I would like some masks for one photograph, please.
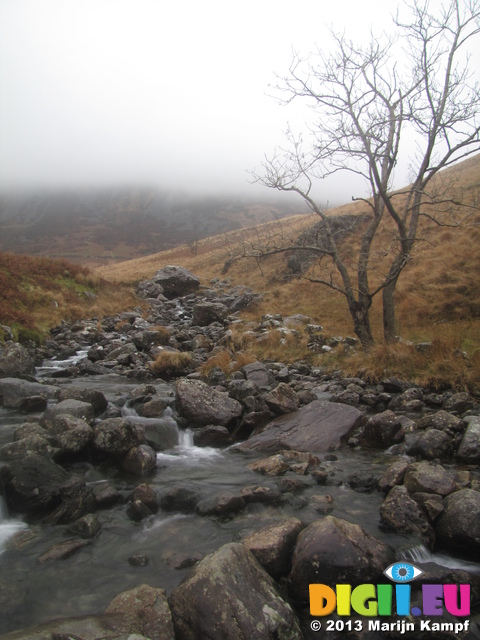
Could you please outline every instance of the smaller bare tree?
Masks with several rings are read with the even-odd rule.
[[[381,41],[372,37],[369,47],[357,46],[345,37],[334,34],[335,50],[326,56],[319,48],[315,56],[304,59],[295,56],[287,76],[278,87],[284,94],[283,103],[305,98],[313,110],[315,116],[307,148],[301,138],[287,132],[287,146],[265,161],[261,172],[252,172],[254,181],[276,190],[298,193],[323,223],[322,242],[308,248],[320,254],[319,272],[308,277],[345,295],[356,335],[366,347],[373,344],[370,315],[373,298],[382,292],[384,337],[388,342],[395,339],[395,309],[394,296],[398,280],[419,240],[419,224],[422,217],[442,225],[438,211],[456,212],[457,218],[471,213],[468,203],[454,200],[434,189],[435,178],[441,170],[479,151],[479,123],[480,89],[469,73],[468,49],[480,32],[480,0],[445,0],[434,4],[426,0],[415,0],[405,5],[410,17],[404,21],[398,13],[393,20],[400,40],[386,37]],[[313,196],[313,185],[339,171],[362,176],[368,186],[368,197],[361,198],[369,212],[368,222],[363,228],[355,270],[351,268],[336,239],[330,216]],[[413,178],[411,185],[400,191],[392,191],[395,168],[407,145],[407,132],[415,135],[416,153],[410,159]],[[388,221],[395,231],[389,246],[379,251],[380,261],[374,253],[374,240]],[[292,246],[256,247],[249,255],[262,255],[293,248]]]

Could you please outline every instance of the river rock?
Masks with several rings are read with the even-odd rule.
[[[282,502],[282,496],[279,490],[268,487],[254,485],[253,485],[242,488],[240,494],[247,504],[254,503],[272,504],[277,505]]]
[[[176,407],[180,415],[198,426],[217,425],[228,427],[237,422],[243,412],[243,407],[239,402],[230,397],[225,393],[217,390],[200,381],[183,378],[177,381],[176,390]]]
[[[144,403],[139,404],[136,408],[139,415],[143,417],[150,418],[155,418],[163,416],[165,409],[171,404],[171,400],[165,397],[159,395],[155,395],[155,396],[148,400]]]
[[[288,471],[290,467],[288,463],[283,458],[281,455],[278,454],[264,459],[258,460],[248,465],[248,468],[255,472],[270,476],[277,476],[282,475]]]
[[[96,501],[91,487],[87,486],[83,480],[77,477],[70,477],[60,488],[60,503],[47,517],[47,521],[53,523],[64,524],[72,522],[85,515],[94,511],[96,507]]]
[[[156,454],[151,446],[144,444],[140,444],[140,445],[132,447],[123,458],[121,462],[122,469],[128,473],[135,475],[142,476],[146,475],[154,471],[156,466]]]
[[[61,389],[58,394],[58,398],[59,402],[69,399],[77,400],[91,404],[95,413],[98,416],[107,410],[108,402],[104,394],[100,390],[77,387],[72,385]]]
[[[469,410],[473,408],[475,403],[471,397],[467,392],[460,392],[454,394],[450,396],[444,401],[443,408],[445,410],[448,412],[454,412],[462,414]]]
[[[480,492],[469,489],[463,489],[448,496],[444,501],[444,510],[437,522],[436,533],[440,544],[446,548],[468,554],[469,559],[480,560]]]
[[[389,528],[397,532],[412,533],[419,535],[422,540],[427,544],[429,548],[433,547],[435,536],[430,523],[425,513],[419,505],[409,494],[405,486],[395,486],[388,494],[380,508],[380,514],[382,522]]]
[[[270,525],[265,526],[247,535],[242,542],[252,553],[269,574],[275,579],[287,574],[290,570],[293,551],[297,538],[300,532],[305,526],[300,520],[292,517]]]
[[[149,445],[156,451],[162,451],[175,447],[179,442],[179,437],[178,428],[174,419],[170,417],[163,417],[156,419],[143,420],[143,419],[130,416],[126,420],[132,424],[140,435],[144,438],[145,442]]]
[[[38,557],[37,562],[40,564],[62,560],[66,559],[75,553],[75,552],[91,543],[88,539],[68,539],[53,545],[46,550],[42,555]]]
[[[115,597],[107,608],[106,613],[124,614],[128,620],[129,626],[150,640],[175,640],[175,636],[171,612],[167,600],[165,590],[143,584],[133,589],[120,593]]]
[[[158,271],[152,279],[154,283],[160,285],[163,289],[164,296],[170,299],[187,295],[195,292],[199,289],[200,283],[199,279],[183,267],[169,265]]]
[[[436,494],[420,492],[412,494],[412,498],[420,505],[427,515],[429,519],[432,523],[437,519],[444,509],[443,499],[440,495]]]
[[[455,477],[454,473],[445,469],[442,465],[430,462],[424,461],[410,464],[405,472],[404,485],[410,493],[424,492],[431,493],[435,493],[444,496],[453,492],[455,488]]]
[[[269,390],[275,382],[275,377],[271,370],[262,363],[257,361],[246,365],[241,368],[241,371],[247,380],[253,382],[260,390]]]
[[[439,458],[446,458],[451,456],[453,447],[452,439],[446,432],[435,429],[429,429],[419,434],[414,435],[413,439],[409,441],[406,451],[407,455],[418,456],[427,460],[433,460]]]
[[[196,510],[199,515],[204,516],[208,515],[221,516],[230,515],[240,511],[245,508],[246,504],[244,498],[240,495],[225,491],[209,498],[204,499],[198,502],[196,506]]]
[[[394,414],[390,409],[371,417],[366,424],[360,442],[362,446],[374,448],[386,448],[401,441],[403,438],[402,425],[399,417]]]
[[[383,571],[393,560],[393,551],[380,540],[365,532],[360,526],[332,516],[327,516],[314,522],[303,530],[298,537],[292,561],[292,568],[289,578],[289,592],[292,598],[299,603],[307,603],[309,599],[309,584],[319,583],[328,584],[346,583],[356,585],[363,583],[375,583],[382,575]]]
[[[193,309],[192,325],[207,326],[215,322],[223,323],[229,313],[228,309],[224,304],[217,302],[204,301],[196,304]]]
[[[83,420],[91,425],[94,423],[95,415],[92,404],[73,399],[66,399],[53,406],[49,407],[40,420],[40,424],[48,430],[53,429],[56,417],[62,414],[67,414]]]
[[[28,409],[35,411],[44,411],[46,408],[46,400],[55,398],[59,390],[58,387],[51,385],[45,385],[38,383],[15,378],[4,378],[0,380],[0,402],[4,407],[9,408],[17,409],[24,412]],[[40,398],[42,402],[36,402],[34,407],[30,398]]]
[[[409,464],[408,460],[403,458],[396,461],[390,465],[379,480],[378,489],[384,493],[388,493],[393,487],[403,483],[404,476]]]
[[[465,427],[465,423],[458,417],[444,410],[441,410],[434,413],[426,415],[416,422],[416,429],[434,429],[446,432],[448,434],[452,437],[459,433],[464,431]]]
[[[190,513],[194,512],[196,506],[201,498],[201,494],[198,490],[187,487],[178,486],[171,489],[161,497],[160,502],[161,508],[166,511],[179,511],[185,513]]]
[[[84,449],[93,437],[93,430],[86,421],[68,414],[60,414],[53,417],[53,419],[46,422],[47,431],[54,437],[56,442],[62,451],[68,454],[81,452]]]
[[[33,454],[37,454],[51,458],[55,457],[58,453],[60,449],[53,447],[50,440],[40,435],[34,434],[7,444],[0,447],[0,460],[8,461],[11,460],[16,460]]]
[[[47,458],[40,455],[34,454],[11,462],[2,468],[0,472],[3,483],[8,504],[16,511],[23,513],[39,513],[47,511],[57,505],[60,501],[60,489],[68,481],[68,474],[64,469]]]
[[[97,424],[94,429],[93,440],[93,447],[99,452],[113,456],[121,456],[127,453],[129,450],[143,442],[143,438],[135,428],[129,421],[122,418],[109,418]]]
[[[468,464],[478,464],[480,461],[480,416],[473,416],[468,418],[467,419],[468,425],[462,440],[456,454],[457,459]]]
[[[344,404],[328,402],[315,401],[290,414],[276,418],[238,447],[239,450],[247,451],[252,450],[265,451],[283,449],[291,449],[306,452],[325,451],[333,448],[337,448],[348,440],[349,435],[362,421],[363,415],[358,409]]]
[[[90,513],[77,519],[70,525],[69,530],[85,539],[95,538],[100,532],[102,528],[101,522],[95,514]]]
[[[8,341],[1,345],[0,343],[0,378],[19,378],[31,376],[35,374],[35,365],[33,359],[25,348],[18,343]]]
[[[195,430],[193,436],[194,445],[201,447],[225,447],[230,445],[234,442],[232,436],[226,427],[218,425],[209,425]]]
[[[268,393],[264,398],[265,402],[270,410],[277,415],[288,414],[298,409],[300,402],[297,394],[287,383],[280,383],[277,387]]]
[[[289,604],[284,601],[272,579],[243,544],[231,543],[220,548],[217,552],[206,557],[194,567],[191,572],[169,597],[169,602],[173,616],[177,640],[197,640],[202,637],[216,640],[302,640],[303,636],[300,630],[298,621]]]

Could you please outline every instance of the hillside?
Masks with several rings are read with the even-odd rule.
[[[400,278],[396,294],[398,335],[405,341],[433,341],[435,356],[429,362],[412,357],[412,349],[401,344],[388,350],[382,343],[380,299],[375,298],[372,313],[372,326],[378,345],[369,356],[343,361],[341,351],[334,356],[319,356],[320,362],[365,375],[382,376],[387,370],[412,377],[424,374],[427,380],[440,382],[449,377],[461,380],[470,375],[472,368],[480,372],[480,281],[478,277],[480,257],[480,154],[443,172],[437,182],[437,186],[447,190],[450,196],[463,199],[473,205],[472,214],[463,227],[437,226],[426,219],[420,231],[418,244],[410,262]],[[149,277],[166,264],[180,264],[200,277],[206,285],[211,278],[227,278],[234,284],[245,284],[264,294],[264,301],[250,316],[258,320],[264,313],[279,313],[285,316],[302,312],[323,326],[327,335],[353,335],[351,320],[343,295],[292,274],[288,264],[291,252],[283,253],[259,260],[253,258],[234,260],[247,247],[264,242],[287,242],[319,222],[315,215],[288,218],[249,229],[216,236],[199,242],[197,255],[193,256],[186,245],[143,258],[98,268],[97,273],[106,279],[120,283],[134,283]],[[375,259],[372,280],[382,268],[382,257],[394,239],[393,229],[386,224],[373,249]],[[360,201],[331,210],[330,216],[368,216],[368,206]],[[342,239],[344,252],[354,257],[358,247],[358,236],[351,232]],[[303,343],[296,353],[296,357],[310,357]],[[282,348],[265,355],[282,359]],[[457,357],[451,354],[466,354],[470,360]],[[349,267],[354,270],[355,262],[353,258]],[[231,265],[226,273],[225,264]]]
[[[93,261],[100,264],[136,257],[164,250],[183,243],[190,243],[193,249],[198,239],[303,212],[302,208],[280,199],[255,200],[234,196],[194,196],[190,194],[150,188],[103,189],[52,191],[37,191],[22,193],[0,194],[0,250],[24,254],[66,258],[78,262]]]
[[[111,284],[101,279],[86,268],[63,260],[0,253],[0,342],[9,337],[10,330],[15,340],[23,342],[27,340],[41,341],[52,327],[59,324],[63,320],[74,320],[82,318],[116,313],[139,303],[129,288]]]

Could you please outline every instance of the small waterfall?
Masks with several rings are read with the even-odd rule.
[[[423,545],[417,545],[401,551],[399,554],[399,559],[409,560],[415,563],[421,564],[428,563],[434,563],[438,565],[452,569],[457,569],[480,575],[480,564],[466,560],[449,556],[445,554],[431,552]]]
[[[190,449],[195,447],[194,442],[193,433],[190,429],[187,429],[179,431],[179,447],[186,449]]]
[[[24,523],[17,521],[10,520],[6,503],[2,495],[0,498],[0,556],[5,550],[7,541],[18,531],[26,527]]]
[[[50,373],[54,371],[59,371],[75,365],[86,357],[88,352],[87,350],[81,350],[76,352],[73,356],[65,360],[47,360],[43,362],[41,367],[37,367],[37,371],[40,375]]]

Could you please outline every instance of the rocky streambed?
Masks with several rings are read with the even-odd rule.
[[[436,394],[405,381],[388,379],[374,386],[300,363],[252,362],[228,377],[217,367],[204,379],[192,371],[220,348],[228,348],[233,323],[240,323],[237,312],[255,302],[255,293],[217,281],[203,290],[195,277],[180,268],[167,268],[138,287],[150,311],[135,310],[113,318],[61,325],[42,349],[30,352],[11,341],[2,346],[0,357],[0,604],[0,631],[6,638],[72,636],[80,638],[125,637],[134,632],[148,638],[322,638],[309,627],[308,584],[384,582],[383,570],[396,559],[406,558],[425,572],[413,587],[413,602],[422,583],[468,583],[471,587],[472,628],[458,637],[477,637],[475,622],[480,596],[480,438],[480,407],[476,398],[449,390]],[[332,348],[340,341],[355,349],[354,338],[338,338],[329,344],[320,327],[303,317],[266,316],[260,323],[243,326],[250,339],[261,340],[274,331],[289,339],[306,330],[313,349]],[[159,379],[148,364],[162,353],[188,353],[184,371],[175,372],[175,379]],[[385,637],[384,632],[357,632],[360,637]],[[34,630],[14,632],[35,624]]]

